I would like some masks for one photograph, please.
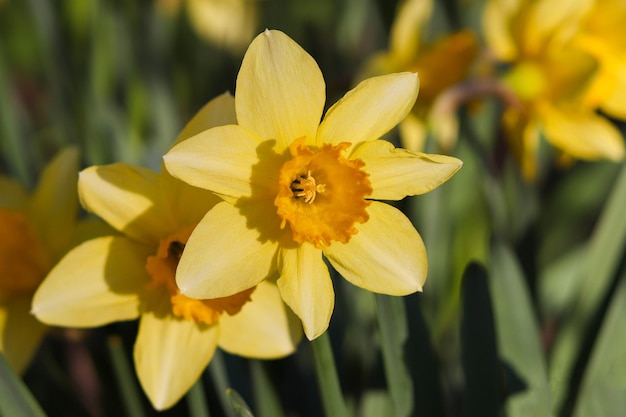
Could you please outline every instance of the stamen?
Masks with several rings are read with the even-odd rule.
[[[315,200],[317,193],[324,193],[326,186],[325,184],[317,184],[315,178],[311,175],[311,171],[308,169],[307,175],[301,174],[292,182],[290,187],[292,191],[295,198],[300,198],[304,197],[304,202],[308,204],[312,204]]]

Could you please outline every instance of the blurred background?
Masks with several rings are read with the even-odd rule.
[[[430,261],[425,292],[390,301],[335,278],[336,303],[329,331],[344,396],[352,416],[620,416],[626,406],[626,301],[624,253],[626,234],[626,172],[623,164],[626,75],[626,49],[618,44],[626,27],[626,6],[619,2],[577,1],[558,6],[559,2],[472,0],[411,1],[359,0],[0,0],[0,173],[33,190],[45,164],[67,145],[79,148],[81,168],[122,161],[159,170],[162,158],[183,126],[210,99],[234,88],[239,66],[249,42],[265,28],[282,30],[314,57],[325,76],[328,107],[365,77],[400,71],[418,71],[422,88],[412,115],[385,138],[410,150],[455,155],[465,164],[449,182],[429,193],[394,203],[408,215],[424,239]],[[93,330],[52,329],[21,377],[48,416],[191,416],[189,398],[166,411],[155,412],[137,385],[132,366],[132,349],[137,323],[118,323]],[[202,394],[210,416],[241,416],[229,404],[224,388],[234,388],[256,416],[323,416],[309,346],[305,340],[293,356],[273,361],[251,361],[220,352],[200,379]],[[390,329],[380,326],[380,315],[388,307],[397,325]],[[125,394],[135,389],[140,408],[129,407]],[[388,354],[403,364],[392,372]]]

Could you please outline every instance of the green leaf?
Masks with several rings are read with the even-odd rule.
[[[574,307],[563,316],[563,322],[554,344],[550,367],[550,376],[555,405],[559,407],[565,402],[573,366],[580,353],[583,338],[587,332],[591,319],[609,290],[618,266],[622,259],[623,249],[626,242],[626,177],[626,164],[622,164],[621,171],[613,188],[589,243],[588,252],[580,272],[583,276],[583,281]]]
[[[240,395],[233,389],[230,388],[226,390],[226,395],[228,398],[229,403],[231,407],[234,412],[236,417],[254,417],[249,407]]]
[[[472,262],[468,265],[463,276],[462,287],[462,297],[463,311],[461,326],[462,362],[464,377],[464,416],[469,417],[486,417],[497,416],[500,405],[500,367],[497,349],[493,313],[487,279],[487,273],[484,267],[476,262]]]
[[[521,268],[510,249],[500,243],[494,243],[492,253],[489,282],[494,310],[498,348],[501,358],[510,366],[525,385],[524,390],[508,396],[505,405],[508,417],[531,416],[535,417],[552,416],[550,393],[546,365],[539,337],[539,331],[535,318],[530,295],[526,286]]]
[[[588,367],[585,373],[579,395],[574,417],[599,416],[621,416],[626,408],[626,356],[623,351],[626,344],[626,276],[623,275],[620,283],[613,297],[592,353]]]
[[[28,389],[21,380],[10,367],[1,351],[0,353],[0,416],[7,417],[12,417],[16,416],[25,417],[45,417],[46,415]]]

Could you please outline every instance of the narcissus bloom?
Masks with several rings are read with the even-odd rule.
[[[189,235],[202,216],[219,201],[209,192],[192,187],[175,179],[165,172],[159,174],[150,170],[119,163],[105,166],[90,167],[79,174],[79,195],[85,208],[97,214],[123,234],[89,240],[68,253],[45,279],[33,299],[33,313],[45,323],[73,327],[94,327],[117,321],[141,318],[134,348],[135,367],[141,384],[156,409],[169,408],[180,399],[196,381],[211,359],[217,346],[229,352],[254,358],[276,358],[292,353],[302,334],[298,321],[282,301],[275,284],[266,281],[221,298],[199,300],[187,298],[176,287],[174,272]],[[180,135],[181,140],[204,129],[234,120],[234,105],[232,96],[224,95],[211,102],[199,112]]]
[[[31,196],[20,184],[7,177],[0,176],[0,349],[17,372],[23,371],[38,347],[46,327],[29,314],[32,295],[50,269],[76,241],[78,233],[78,199],[75,185],[78,172],[78,151],[72,147],[60,152],[44,169],[34,192]]]
[[[159,9],[169,14],[177,14],[181,6],[185,7],[192,27],[199,37],[211,43],[225,47],[236,53],[242,53],[254,35],[258,25],[258,5],[256,0],[185,0],[183,6],[183,0],[157,0],[157,5]]]
[[[394,148],[391,143],[377,139],[404,118],[413,106],[418,92],[418,78],[416,73],[402,73],[372,78],[362,82],[328,110],[320,125],[325,101],[325,84],[320,70],[313,58],[281,31],[265,31],[254,40],[245,54],[237,80],[235,101],[238,124],[209,129],[176,146],[164,157],[166,168],[175,176],[193,185],[216,192],[225,199],[205,216],[191,235],[177,270],[177,283],[183,294],[196,298],[226,297],[252,287],[267,279],[276,281],[282,298],[301,319],[308,339],[314,339],[327,329],[334,304],[334,290],[323,255],[349,282],[372,291],[395,295],[405,295],[421,290],[427,271],[425,248],[419,235],[410,222],[399,210],[377,200],[395,200],[429,191],[447,180],[460,168],[462,162],[452,157],[422,154]]]
[[[540,135],[567,157],[586,160],[607,159],[618,161],[624,157],[624,145],[622,135],[607,119],[596,113],[597,109],[609,110],[623,99],[611,99],[613,90],[605,87],[622,83],[615,76],[616,65],[611,70],[601,64],[602,57],[597,52],[599,30],[584,38],[576,35],[590,10],[591,1],[569,2],[566,8],[561,1],[553,0],[538,1],[526,0],[513,1],[491,0],[485,5],[484,24],[487,43],[497,59],[509,64],[501,75],[503,81],[515,94],[519,100],[519,106],[508,108],[504,115],[504,129],[520,161],[522,170],[527,178],[534,179],[538,174],[537,164]],[[596,7],[604,8],[604,4],[599,1]]]
[[[399,126],[403,146],[411,150],[422,151],[428,130],[433,127],[435,131],[443,131],[447,127],[440,126],[431,126],[431,111],[435,102],[442,92],[465,80],[478,53],[478,42],[474,34],[468,30],[462,30],[436,38],[432,41],[424,39],[432,17],[434,4],[432,0],[405,0],[399,7],[391,27],[389,46],[387,51],[376,54],[367,61],[362,72],[362,77],[367,77],[404,71],[418,72],[421,83],[420,94],[412,110]],[[447,147],[450,138],[439,137],[443,146]]]

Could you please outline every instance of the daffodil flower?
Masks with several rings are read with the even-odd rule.
[[[447,180],[460,168],[462,162],[452,157],[422,154],[394,148],[391,143],[377,139],[392,128],[408,114],[417,96],[419,81],[416,73],[402,73],[372,78],[362,82],[328,110],[320,125],[325,99],[325,84],[320,70],[313,58],[283,32],[266,30],[253,41],[246,53],[237,79],[235,102],[238,123],[207,130],[174,147],[164,157],[166,168],[175,176],[191,184],[217,193],[225,199],[206,215],[191,234],[177,270],[177,283],[183,294],[196,298],[226,297],[275,278],[282,298],[301,319],[307,338],[314,339],[327,329],[334,306],[334,289],[324,257],[351,283],[375,292],[396,295],[405,295],[421,290],[426,277],[427,267],[424,244],[409,220],[398,209],[377,200],[395,200],[429,191]]]
[[[389,49],[374,55],[366,62],[362,71],[362,78],[403,71],[418,71],[421,83],[420,94],[411,112],[400,123],[399,128],[403,146],[410,150],[419,151],[423,149],[428,130],[432,127],[437,133],[445,131],[448,126],[437,126],[439,119],[432,115],[433,105],[443,92],[464,80],[467,76],[478,52],[478,43],[475,35],[468,29],[441,36],[431,43],[423,38],[432,17],[433,0],[408,0],[401,3],[392,24],[390,34]],[[451,143],[456,137],[456,132],[453,128],[450,135],[436,135],[443,148],[449,148]]]
[[[159,9],[167,14],[176,15],[183,5],[186,9],[188,18],[192,28],[200,38],[208,42],[225,47],[235,53],[241,54],[252,38],[257,28],[258,20],[258,5],[256,0],[185,0],[157,0],[156,4]]]
[[[607,92],[606,75],[615,71],[600,71],[598,56],[592,54],[591,38],[587,38],[588,49],[584,48],[582,38],[574,37],[591,4],[585,0],[571,2],[564,8],[562,2],[553,0],[541,1],[522,0],[518,1],[490,0],[485,6],[484,23],[486,39],[496,59],[509,64],[501,75],[501,79],[519,98],[519,106],[507,108],[503,118],[504,129],[520,162],[522,171],[527,178],[533,180],[538,176],[538,157],[541,134],[551,144],[569,158],[589,160],[606,159],[618,161],[624,158],[624,142],[618,129],[608,120],[595,112],[600,108],[608,109],[612,107],[607,96],[597,97],[601,90]],[[619,97],[612,104],[621,102]],[[605,7],[598,3],[597,7]]]
[[[221,298],[198,300],[180,294],[174,279],[175,270],[190,233],[205,213],[220,200],[209,192],[192,187],[173,178],[166,171],[160,174],[144,168],[119,163],[110,165],[90,167],[79,174],[79,194],[84,207],[100,216],[122,234],[88,240],[67,254],[48,275],[34,297],[32,310],[36,317],[46,323],[71,327],[94,327],[117,321],[141,318],[134,348],[134,361],[140,383],[155,408],[160,410],[172,406],[187,392],[209,363],[217,346],[231,353],[257,358],[276,358],[292,353],[302,333],[297,320],[282,301],[275,284],[266,281]],[[204,129],[234,120],[234,105],[232,96],[225,94],[209,103],[190,122],[179,136],[180,141]]]
[[[78,234],[78,201],[75,184],[78,171],[78,151],[72,147],[60,152],[44,169],[35,190],[31,196],[18,182],[0,175],[0,349],[17,372],[22,372],[29,363],[38,346],[47,327],[36,320],[29,312],[32,297],[36,289],[57,260],[74,244]]]

